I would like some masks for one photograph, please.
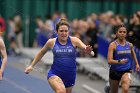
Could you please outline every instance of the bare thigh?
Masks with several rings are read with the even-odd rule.
[[[109,80],[110,84],[110,93],[118,93],[119,83],[119,81],[117,80],[113,80],[111,79]]]
[[[123,75],[121,79],[122,91],[122,93],[128,93],[129,88],[131,81],[131,75],[130,77],[131,73],[126,73],[124,74]]]
[[[55,92],[59,90],[66,91],[64,84],[60,77],[56,76],[53,76],[49,78],[48,81],[50,85],[53,89]]]
[[[73,86],[71,87],[66,88],[66,93],[72,93]]]

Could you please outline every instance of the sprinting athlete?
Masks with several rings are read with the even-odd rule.
[[[47,42],[42,49],[41,49],[32,62],[30,66],[25,69],[25,73],[27,73],[27,74],[33,70],[33,68],[35,65],[43,56],[43,55],[48,51],[46,50],[51,48],[54,56],[53,64],[52,64],[51,68],[48,73],[48,81],[50,85],[55,92],[56,93],[72,93],[72,89],[75,84],[76,74],[76,47],[77,47],[84,50],[85,52],[89,54],[92,53],[92,47],[89,45],[86,46],[79,38],[75,37],[69,36],[69,27],[70,27],[68,23],[65,19],[61,19],[60,22],[58,22],[56,26],[56,30],[58,37],[50,39]]]
[[[131,79],[132,62],[133,62],[132,58],[134,59],[136,66],[136,71],[139,71],[140,69],[136,56],[135,52],[134,51],[132,43],[127,42],[125,38],[127,34],[127,32],[126,27],[123,25],[118,25],[116,28],[116,33],[117,39],[114,41],[110,43],[108,51],[108,64],[110,64],[111,65],[109,75],[110,89],[110,93],[118,93],[119,82],[120,83],[121,81],[122,93],[128,93]]]

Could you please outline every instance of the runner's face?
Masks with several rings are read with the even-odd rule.
[[[120,27],[117,32],[118,33],[116,33],[118,38],[122,40],[123,38],[124,40],[127,34],[127,31],[125,27]]]
[[[69,30],[67,26],[65,25],[61,25],[63,26],[60,26],[57,32],[58,36],[59,39],[63,41],[67,41],[67,40],[69,34]]]

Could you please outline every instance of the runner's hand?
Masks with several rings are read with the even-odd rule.
[[[125,63],[129,60],[127,59],[121,59],[120,62],[122,64],[127,64]]]
[[[84,49],[85,53],[86,53],[90,54],[93,49],[92,50],[92,46],[88,45],[85,47],[85,51]]]
[[[140,71],[140,67],[138,63],[136,66],[136,71]]]
[[[33,69],[33,67],[31,65],[27,67],[24,72],[27,74],[29,74]]]

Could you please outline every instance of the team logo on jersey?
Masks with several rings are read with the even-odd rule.
[[[131,53],[131,50],[125,50],[121,51],[118,51],[117,54],[124,54]]]
[[[57,48],[56,53],[62,52],[60,53],[65,52],[72,52],[72,49],[58,49]]]

